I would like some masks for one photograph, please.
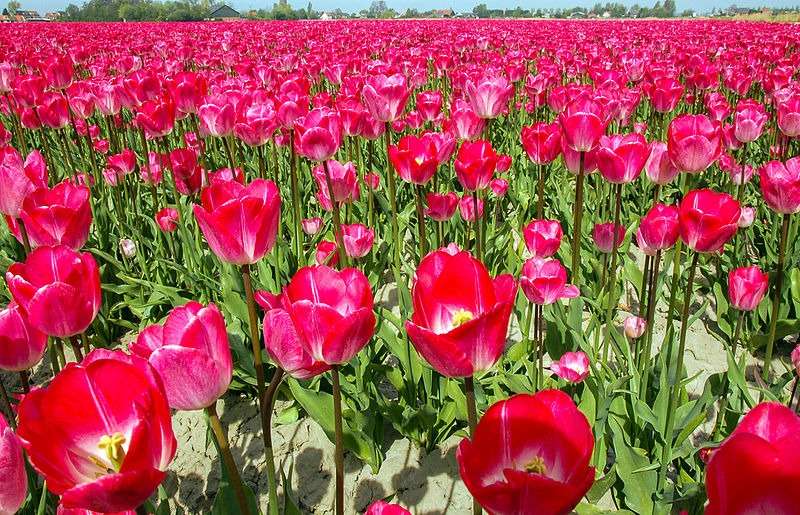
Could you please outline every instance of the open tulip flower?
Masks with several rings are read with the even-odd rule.
[[[547,259],[539,257],[533,257],[525,262],[522,269],[520,280],[520,285],[525,295],[531,302],[541,305],[550,305],[563,298],[567,299],[577,297],[580,293],[576,285],[567,284],[567,272],[564,266],[556,259]]]
[[[462,441],[457,451],[460,474],[470,492],[485,509],[496,515],[513,515],[527,513],[546,515],[559,515],[571,512],[594,482],[594,469],[589,465],[594,445],[592,431],[586,418],[567,395],[557,390],[544,390],[533,395],[519,394],[491,406],[480,420],[473,436]]]
[[[687,246],[697,252],[705,253],[719,251],[733,236],[737,232],[741,211],[740,204],[728,194],[705,189],[690,191],[684,198],[679,207],[680,237]]]
[[[22,446],[17,436],[5,420],[4,416],[0,414],[0,475],[3,479],[0,489],[0,513],[7,514],[17,513],[27,497],[28,484],[25,463]]]
[[[721,156],[722,148],[722,131],[719,122],[712,121],[706,115],[680,115],[670,123],[667,137],[668,154],[674,166],[681,171],[693,173],[704,171]]]
[[[26,197],[20,214],[32,246],[36,247],[44,245],[52,246],[59,245],[65,245],[76,250],[80,249],[87,241],[92,220],[92,213],[89,200],[90,192],[88,186],[76,185],[69,181],[63,181],[51,189],[45,188],[38,189],[32,192]]]
[[[0,310],[0,369],[11,371],[24,371],[36,365],[42,358],[47,346],[47,335],[31,326],[24,311],[16,303],[12,302],[4,309]]]
[[[47,481],[47,488],[60,497],[65,508],[77,508],[101,512],[116,512],[135,509],[149,497],[165,477],[167,467],[176,453],[176,441],[173,434],[169,409],[162,384],[155,372],[145,360],[116,351],[98,349],[87,355],[80,364],[71,364],[59,373],[47,387],[37,389],[26,395],[20,404],[18,434],[32,465]]]
[[[151,325],[142,331],[129,349],[132,353],[149,361],[163,382],[168,402],[171,408],[181,410],[196,410],[208,407],[226,392],[232,378],[233,366],[224,319],[215,305],[204,306],[198,302],[193,301],[172,310],[163,325]]]
[[[563,237],[563,232],[560,223],[555,220],[533,220],[523,228],[523,236],[527,248],[533,257],[547,258],[552,256],[558,251]]]
[[[412,289],[414,311],[411,319],[405,323],[410,340],[418,351],[435,370],[448,377],[466,377],[491,368],[504,352],[507,329],[517,288],[513,277],[507,273],[492,279],[484,265],[469,253],[452,245],[432,252],[424,257],[417,268]]]
[[[560,359],[550,365],[550,370],[558,377],[572,383],[579,383],[588,377],[590,370],[590,362],[588,356],[582,351],[576,352],[567,352],[563,354]]]
[[[426,184],[435,174],[439,164],[437,148],[433,140],[426,138],[409,135],[401,138],[397,145],[389,146],[389,159],[393,167],[403,180],[415,184]]]
[[[0,212],[13,218],[18,218],[24,201],[31,192],[38,189],[47,187],[47,169],[42,155],[37,151],[32,151],[24,161],[13,147],[0,148]]]

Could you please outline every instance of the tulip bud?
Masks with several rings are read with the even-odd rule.
[[[756,213],[755,208],[751,207],[743,207],[741,213],[738,223],[738,228],[746,228],[752,225],[754,221]]]
[[[590,372],[590,362],[587,354],[581,351],[575,352],[565,352],[558,361],[554,362],[550,365],[550,370],[558,377],[570,383],[579,383],[586,379]]]
[[[137,250],[136,244],[133,240],[129,239],[121,239],[119,243],[120,250],[123,256],[127,258],[132,258],[136,256]]]
[[[301,224],[304,232],[308,235],[316,235],[321,228],[323,220],[319,217],[315,217],[302,220]]]
[[[756,266],[751,266],[734,269],[730,272],[728,278],[728,292],[730,303],[734,308],[745,311],[752,311],[756,309],[763,298],[768,288],[768,274],[764,273]]]
[[[621,224],[616,225],[612,222],[595,224],[592,234],[592,237],[599,250],[604,253],[611,253],[614,248],[620,246],[624,240],[626,232],[625,227]]]
[[[628,316],[623,323],[624,331],[627,337],[631,339],[637,339],[641,337],[644,333],[646,329],[646,322],[643,318],[635,316]]]
[[[338,264],[338,255],[336,243],[328,240],[323,240],[318,243],[316,250],[315,257],[316,262],[320,265],[326,265],[334,267]]]
[[[790,357],[793,365],[798,376],[800,376],[800,343],[793,350]]]

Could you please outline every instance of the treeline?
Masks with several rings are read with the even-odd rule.
[[[213,4],[208,0],[167,0],[163,1],[147,0],[89,0],[80,6],[71,4],[65,9],[63,19],[69,21],[196,21],[208,18]],[[294,9],[285,1],[278,1],[271,10],[262,9],[241,13],[243,17],[257,19],[291,20],[298,19],[314,19],[319,17],[319,13],[314,11],[310,2],[305,9]]]
[[[676,16],[690,16],[695,13],[690,9],[678,14],[676,10],[675,0],[664,0],[664,2],[658,1],[652,7],[642,6],[635,4],[629,7],[617,2],[597,3],[590,9],[575,7],[563,9],[542,9],[530,10],[519,7],[512,9],[489,9],[486,4],[479,4],[473,8],[472,14],[479,18],[527,18],[532,17],[539,18],[544,17],[557,18],[594,17],[629,18],[668,18]]]

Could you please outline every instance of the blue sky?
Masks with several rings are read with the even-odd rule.
[[[469,11],[477,4],[484,2],[491,8],[513,8],[519,5],[524,8],[552,8],[576,6],[592,6],[596,0],[558,0],[554,2],[546,0],[469,0],[465,1],[447,0],[385,0],[388,6],[397,10],[403,10],[409,7],[421,10],[452,7],[456,12]],[[734,3],[741,7],[760,7],[764,5],[774,7],[788,7],[800,5],[800,0],[676,0],[678,10],[690,8],[700,12],[709,11],[714,8],[726,7]],[[315,10],[325,10],[340,7],[347,11],[356,11],[368,7],[372,0],[311,0]],[[62,9],[71,2],[79,5],[84,0],[20,0],[23,9],[35,9],[43,12]],[[274,0],[229,0],[233,7],[244,10],[254,8],[271,7]],[[289,0],[292,5],[305,7],[309,0]],[[638,0],[639,5],[651,5],[656,0]],[[620,0],[623,4],[630,5],[637,2],[633,0]],[[1,7],[5,0],[0,0]]]

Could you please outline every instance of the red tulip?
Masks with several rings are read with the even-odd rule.
[[[796,485],[800,484],[800,417],[787,407],[776,402],[765,402],[758,405],[745,415],[731,435],[713,453],[707,466],[706,487],[709,502],[705,509],[706,515],[742,515],[750,513],[791,514],[797,512]]]
[[[598,143],[605,130],[607,122],[603,107],[596,101],[586,96],[581,96],[571,102],[559,116],[559,120],[562,130],[563,144],[577,152],[587,152],[593,149]]]
[[[449,377],[465,377],[492,367],[500,357],[505,347],[506,334],[517,288],[512,275],[504,274],[492,279],[484,265],[468,252],[459,250],[454,244],[430,253],[422,259],[416,271],[412,288],[414,310],[412,319],[406,322],[407,334],[417,350],[435,370]]]
[[[507,180],[498,178],[491,181],[489,186],[496,198],[501,198],[505,196],[510,186]]]
[[[165,471],[176,451],[176,442],[172,429],[169,409],[161,382],[145,360],[116,351],[98,349],[88,354],[80,364],[70,363],[45,387],[36,389],[25,396],[19,406],[18,434],[32,465],[46,480],[48,489],[60,497],[65,508],[77,508],[101,512],[116,512],[135,509],[149,497],[165,477]]]
[[[169,160],[176,189],[180,194],[187,195],[191,195],[201,190],[203,180],[203,170],[198,161],[198,154],[194,149],[186,148],[179,148],[171,151],[169,155]]]
[[[426,132],[422,134],[421,139],[427,142],[431,142],[434,146],[436,150],[436,158],[439,164],[449,162],[450,159],[456,147],[456,140],[453,135],[447,132]]]
[[[769,118],[762,104],[746,98],[738,103],[734,117],[735,134],[737,139],[742,143],[746,143],[754,141],[760,137],[763,131],[765,125]]]
[[[768,289],[769,281],[769,277],[767,273],[763,273],[757,266],[749,266],[735,269],[730,272],[728,278],[728,293],[731,306],[739,310],[746,311],[752,311],[756,309],[763,298]]]
[[[437,90],[432,91],[421,91],[416,94],[416,108],[423,120],[427,122],[433,122],[440,116],[443,100],[442,93]]]
[[[595,244],[602,253],[611,253],[615,247],[619,247],[625,239],[626,229],[621,223],[616,225],[611,221],[606,223],[598,223],[594,225],[592,237]]]
[[[174,126],[176,113],[174,104],[168,95],[163,98],[156,98],[146,101],[140,106],[135,118],[137,126],[144,132],[147,139],[156,139],[165,136],[171,132]]]
[[[239,120],[235,125],[234,130],[234,134],[246,144],[253,147],[261,146],[268,142],[278,127],[278,120],[272,103],[264,102],[250,106],[247,110],[243,119]]]
[[[550,123],[540,122],[531,126],[522,128],[521,135],[522,144],[529,158],[536,164],[547,164],[553,161],[561,152],[561,129],[558,123]]]
[[[20,155],[12,147],[0,148],[0,212],[13,218],[18,218],[25,198],[36,189],[47,187],[47,168],[41,154],[35,150],[31,152],[23,163]]]
[[[31,252],[24,263],[13,263],[6,273],[6,280],[13,298],[27,314],[31,325],[47,335],[63,338],[83,333],[92,322],[99,311],[101,303],[101,295],[99,270],[93,256],[88,253],[79,253],[63,245],[53,247],[39,247]]]
[[[640,221],[636,234],[636,241],[638,246],[644,254],[654,256],[657,251],[669,249],[676,243],[679,236],[679,209],[675,206],[656,203]]]
[[[555,220],[533,220],[523,228],[523,236],[527,248],[533,257],[547,258],[555,254],[560,246],[563,235],[563,231],[559,222]]]
[[[122,175],[126,175],[132,173],[136,166],[136,154],[131,149],[127,148],[120,153],[109,156],[107,159],[108,166],[118,171]]]
[[[485,119],[491,119],[496,118],[502,114],[507,110],[509,101],[512,97],[514,93],[514,86],[505,77],[499,76],[483,76],[477,82],[467,81],[466,86],[466,96],[474,113],[479,117]]]
[[[118,512],[112,513],[102,513],[94,511],[76,508],[65,508],[63,504],[59,504],[56,511],[56,515],[136,515],[136,510],[126,510]]]
[[[800,157],[795,157],[783,163],[779,161],[772,161],[765,164],[760,170],[760,188],[765,201],[770,208],[778,213],[785,214],[792,214],[800,212]]]
[[[25,501],[27,494],[27,476],[22,446],[19,439],[8,425],[3,415],[0,413],[0,477],[4,478],[0,486],[0,513],[9,514],[16,513]]]
[[[338,271],[327,266],[322,265],[301,268],[284,289],[282,297],[282,308],[290,315],[302,347],[313,359],[331,365],[343,364],[349,361],[367,344],[374,332],[376,320],[373,311],[373,297],[368,280],[360,270],[349,268]]]
[[[24,223],[32,247],[43,246],[65,245],[76,250],[81,248],[87,241],[92,220],[92,213],[90,203],[90,192],[88,187],[75,185],[70,180],[65,180],[51,189],[45,188],[38,189],[29,194],[24,201],[20,216]]]
[[[458,196],[453,192],[442,194],[430,192],[426,196],[426,200],[427,206],[425,214],[436,221],[447,221],[453,216],[458,205]]]
[[[365,256],[371,251],[375,237],[374,230],[361,224],[344,224],[341,226],[342,236],[342,240],[347,256],[353,258],[360,258]]]
[[[411,512],[404,508],[398,504],[392,504],[382,501],[376,501],[370,505],[364,513],[364,515],[411,515]]]
[[[70,120],[70,112],[68,102],[61,93],[47,92],[41,98],[36,108],[36,115],[42,124],[47,127],[55,129],[66,127]]]
[[[338,255],[336,243],[328,240],[322,240],[317,245],[315,255],[315,260],[318,265],[327,265],[332,267],[336,267],[338,263]]]
[[[457,178],[464,189],[470,191],[482,190],[488,186],[492,178],[496,168],[498,157],[489,141],[479,140],[474,142],[466,141],[462,144],[457,154],[454,164]]]
[[[714,121],[722,122],[731,114],[731,108],[725,96],[715,90],[714,92],[706,94],[704,101],[706,108]]]
[[[28,321],[27,316],[17,304],[12,301],[5,309],[0,310],[0,369],[11,371],[21,371],[29,369],[36,365],[42,358],[47,346],[47,335],[32,327]]]
[[[712,121],[706,115],[682,115],[672,120],[669,126],[667,138],[668,142],[668,154],[675,167],[682,171],[691,173],[700,172],[706,169],[719,158],[722,152],[722,132],[719,122]]]
[[[681,202],[679,208],[680,234],[682,240],[690,248],[698,252],[715,252],[721,249],[724,245],[736,232],[741,212],[740,204],[727,193],[720,193],[707,189],[690,191]]]
[[[682,84],[673,78],[661,78],[654,81],[653,87],[650,96],[651,101],[654,110],[660,113],[668,113],[675,109],[683,94],[684,88]]]
[[[566,394],[557,390],[544,390],[534,394],[519,394],[491,406],[481,419],[471,439],[462,440],[456,455],[461,476],[470,492],[481,505],[494,515],[512,515],[526,513],[541,515],[557,515],[570,513],[590,488],[594,480],[595,469],[589,465],[592,455],[594,440],[589,422]]]
[[[423,185],[427,183],[435,174],[439,165],[437,148],[434,142],[430,139],[413,135],[408,135],[401,138],[396,145],[388,146],[388,157],[395,170],[402,179],[413,184]]]
[[[210,406],[227,391],[232,378],[233,366],[224,317],[213,303],[205,306],[194,300],[184,305],[173,309],[167,317],[163,325],[152,325],[144,329],[130,347],[131,353],[147,360],[162,380],[168,403],[171,408],[179,410],[199,410]]]
[[[782,133],[786,136],[792,138],[800,136],[800,93],[794,92],[787,98],[777,103],[777,124]]]
[[[294,123],[295,138],[294,143],[297,152],[313,161],[324,161],[332,158],[341,144],[342,138],[341,122],[337,113],[331,109],[322,107],[311,110],[305,117],[297,119]]]
[[[328,184],[324,166],[326,164],[319,164],[312,170],[312,174],[317,184],[318,190],[317,199],[322,207],[327,211],[331,211],[333,207],[332,200],[340,204],[350,203],[359,199],[360,193],[357,174],[353,162],[341,163],[335,160],[329,160],[327,163],[328,171],[333,192],[333,200],[328,189]]]
[[[252,264],[260,260],[274,246],[279,223],[281,201],[277,187],[270,180],[256,179],[246,186],[234,181],[216,182],[202,192],[202,205],[194,205],[194,213],[198,223],[211,249],[222,261],[238,265]]]
[[[575,286],[567,283],[567,273],[565,267],[556,259],[549,259],[534,257],[525,261],[520,275],[520,286],[528,300],[539,305],[547,305],[552,304],[561,299],[575,298],[580,294],[579,289]]]
[[[550,366],[550,370],[558,377],[570,383],[579,383],[585,380],[588,376],[590,372],[590,362],[588,356],[581,350],[576,352],[565,352],[558,361],[553,362]]]
[[[400,74],[396,74],[391,76],[375,75],[369,77],[361,92],[364,103],[373,118],[383,123],[395,121],[402,115],[410,94],[405,77]]]
[[[596,152],[596,161],[598,169],[604,178],[613,184],[622,184],[631,182],[639,177],[650,155],[651,150],[643,136],[635,133],[624,135],[601,136]]]
[[[469,194],[465,194],[460,198],[458,205],[460,215],[463,220],[471,223],[478,219],[482,218],[484,214],[484,203],[482,199],[477,199],[477,203],[473,196]]]
[[[179,220],[179,212],[174,208],[168,207],[162,209],[156,213],[155,220],[160,229],[165,232],[168,233],[175,231]]]

